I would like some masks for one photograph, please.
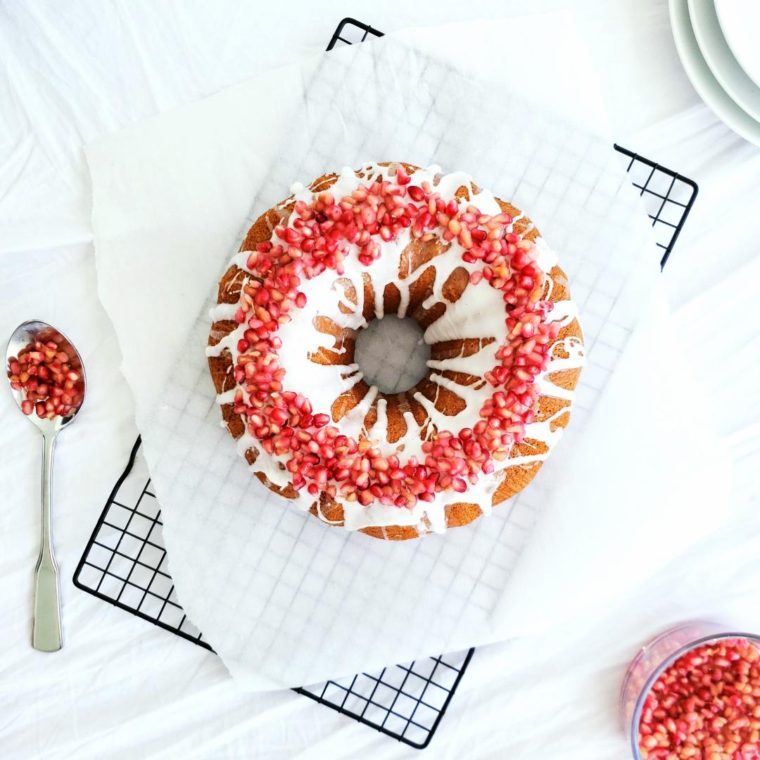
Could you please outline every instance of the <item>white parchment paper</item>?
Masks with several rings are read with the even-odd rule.
[[[673,483],[684,504],[668,502],[670,525],[699,512],[705,503],[689,486],[695,465],[711,459],[695,446],[675,471],[664,442],[686,422],[678,417],[669,427],[675,396],[662,396],[653,424],[625,426],[628,415],[643,422],[652,407],[646,394],[666,392],[631,373],[645,367],[648,341],[612,397],[607,393],[604,419],[594,412],[636,325],[658,271],[646,217],[608,137],[524,99],[516,67],[500,88],[465,77],[448,60],[431,57],[401,40],[387,39],[333,52],[306,68],[281,73],[301,96],[301,104],[278,122],[286,135],[260,185],[247,223],[239,224],[246,183],[238,178],[218,196],[235,198],[227,226],[216,234],[194,219],[204,211],[200,198],[215,204],[213,188],[187,189],[193,174],[192,136],[213,142],[213,118],[180,130],[182,147],[169,161],[147,141],[153,175],[165,168],[176,173],[177,190],[193,199],[182,219],[170,219],[156,192],[146,194],[162,222],[135,235],[129,204],[114,215],[112,195],[126,196],[118,170],[134,152],[102,142],[88,152],[95,188],[96,243],[103,268],[103,300],[115,303],[119,334],[135,335],[119,328],[131,301],[119,289],[108,252],[118,248],[120,222],[137,240],[154,232],[166,246],[180,248],[189,231],[199,228],[209,237],[209,260],[197,271],[179,266],[176,252],[142,273],[159,300],[163,289],[186,288],[176,312],[196,317],[178,360],[161,360],[148,379],[140,348],[160,354],[162,323],[152,324],[151,340],[126,340],[125,371],[156,390],[155,403],[138,406],[138,421],[163,514],[171,571],[183,606],[232,671],[253,689],[298,685],[429,654],[484,643],[547,624],[545,610],[568,596],[559,576],[574,562],[592,570],[584,579],[608,572],[609,548],[626,546],[614,519],[607,519],[606,551],[594,554],[595,541],[584,541],[598,516],[615,514],[617,497],[633,524],[647,526],[660,521],[662,484]],[[518,498],[468,527],[418,541],[391,544],[327,527],[265,490],[252,478],[220,421],[204,353],[215,283],[246,224],[288,193],[289,184],[346,166],[383,158],[466,169],[484,186],[524,208],[559,255],[579,307],[589,355],[570,429],[536,480]],[[219,176],[246,150],[245,121],[221,150],[200,152],[220,163]],[[562,528],[562,541],[550,530],[544,544],[527,544],[537,519],[539,536],[552,521]],[[607,457],[636,463],[612,470],[624,477],[594,479],[595,471],[608,471]],[[241,114],[256,121],[256,109],[274,106],[274,101],[241,104]],[[573,455],[586,464],[580,480],[566,464]],[[635,560],[644,543],[617,555],[622,563]],[[540,581],[534,588],[530,573],[512,572],[522,567],[539,568]],[[701,529],[686,530],[680,544],[694,539]],[[168,323],[176,344],[182,324]],[[572,506],[580,502],[582,519],[573,519]],[[643,543],[651,530],[632,534]]]

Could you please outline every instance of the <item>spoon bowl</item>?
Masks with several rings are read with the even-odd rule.
[[[18,357],[23,350],[38,340],[46,343],[50,341],[55,342],[59,349],[67,354],[71,367],[81,375],[81,401],[76,405],[65,415],[55,415],[51,417],[41,417],[34,413],[25,415],[45,434],[51,435],[58,432],[72,422],[81,408],[86,386],[86,378],[81,357],[71,341],[57,329],[47,323],[37,320],[30,320],[19,325],[13,332],[8,343],[6,354],[6,371],[11,359]],[[27,396],[23,389],[17,389],[11,386],[11,393],[20,409]]]
[[[23,323],[15,329],[8,343],[5,366],[12,394],[19,408],[41,432],[43,444],[41,494],[42,510],[40,551],[35,571],[35,593],[32,644],[35,649],[47,652],[58,651],[62,646],[58,574],[53,548],[51,519],[52,465],[55,441],[59,432],[73,421],[81,408],[85,395],[86,381],[81,357],[71,342],[57,329],[42,321],[34,320]]]

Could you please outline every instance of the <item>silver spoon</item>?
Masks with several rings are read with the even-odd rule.
[[[64,414],[55,414],[49,409],[46,416],[38,416],[36,403],[31,413],[27,387],[15,388],[11,384],[11,391],[19,407],[41,432],[43,437],[42,478],[41,485],[42,511],[40,552],[35,571],[35,590],[32,644],[35,649],[48,652],[60,650],[62,646],[59,593],[58,569],[53,550],[50,512],[51,503],[53,450],[57,434],[75,418],[84,399],[85,379],[81,358],[71,342],[59,331],[44,322],[33,320],[21,324],[14,331],[7,347],[5,371],[12,381],[11,360],[18,360],[19,354],[37,341],[57,343],[57,354],[66,353],[66,363],[73,374],[78,374],[81,379],[75,382],[75,389],[62,396],[63,400],[72,399],[63,410]],[[41,380],[44,382],[50,372],[46,369]],[[43,391],[56,383],[44,383]]]

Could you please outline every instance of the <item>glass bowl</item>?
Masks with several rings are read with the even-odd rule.
[[[760,636],[744,632],[730,632],[725,625],[710,621],[694,621],[684,623],[663,632],[646,644],[638,653],[631,663],[625,675],[621,692],[621,717],[626,734],[629,739],[633,757],[637,760],[641,760],[639,745],[639,728],[643,707],[650,690],[662,673],[676,661],[691,650],[702,645],[726,639],[743,639],[751,642],[760,651]]]

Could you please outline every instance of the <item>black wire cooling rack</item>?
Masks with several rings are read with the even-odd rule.
[[[114,487],[76,570],[73,583],[80,589],[209,650],[213,649],[187,617],[179,604],[167,566],[159,504],[152,488],[139,437],[134,445],[126,468]],[[429,743],[472,656],[474,648],[467,651],[426,658],[409,663],[386,667],[378,673],[366,673],[294,689],[298,692],[417,748],[423,748]]]
[[[75,572],[74,584],[80,589],[209,650],[214,651],[185,614],[176,597],[172,580],[168,573],[159,505],[151,488],[151,481],[138,438],[132,450],[127,466],[111,492]],[[299,693],[416,748],[424,748],[429,744],[472,657],[474,649],[462,652],[426,658],[409,663],[387,667],[378,673],[366,673],[295,689]],[[615,149],[628,158],[627,170],[634,186],[639,189],[652,221],[657,244],[662,249],[661,266],[665,265],[695,200],[699,188],[693,181],[615,144]],[[328,45],[328,50],[340,44],[354,44],[383,33],[353,19],[347,17],[339,24]]]
[[[694,181],[660,165],[615,143],[614,149],[629,159],[627,170],[631,176],[633,185],[638,189],[645,200],[655,233],[657,246],[663,250],[660,266],[664,266],[685,222],[698,193],[698,186]],[[350,17],[342,20],[336,29],[328,45],[327,50],[344,45],[350,45],[365,41],[369,37],[383,37],[384,33]]]

